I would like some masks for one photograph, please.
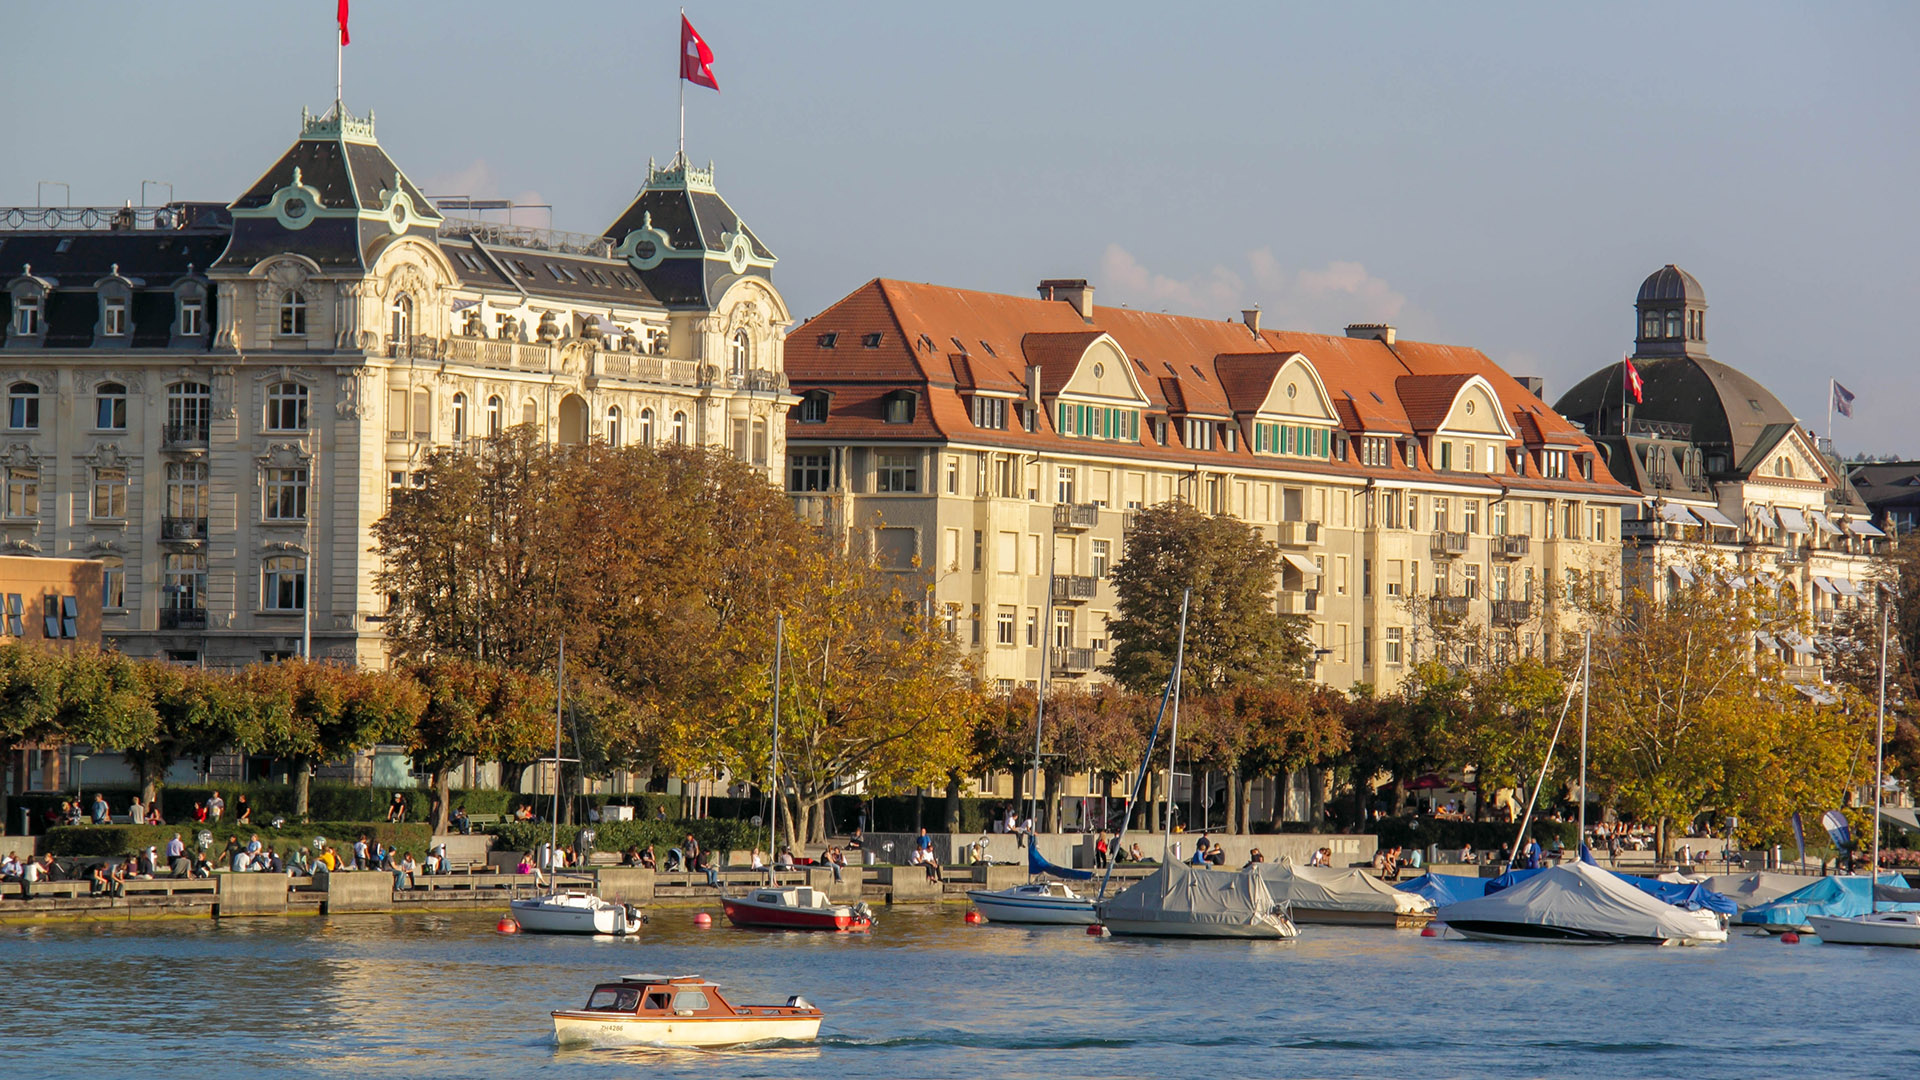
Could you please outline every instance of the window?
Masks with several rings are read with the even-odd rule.
[[[427,441],[431,439],[432,399],[431,390],[424,388],[416,388],[413,392],[413,436],[416,440]]]
[[[799,421],[803,423],[823,423],[828,419],[831,395],[825,391],[815,390],[808,392],[803,396],[799,406]]]
[[[1480,579],[1480,568],[1478,564],[1467,564],[1463,569],[1462,596],[1470,600],[1478,598]]]
[[[1305,425],[1256,422],[1253,426],[1254,453],[1259,454],[1281,455],[1327,459],[1332,453],[1332,433],[1327,429]],[[1384,446],[1387,440],[1376,440]],[[1383,459],[1380,464],[1389,463]]]
[[[1503,499],[1493,502],[1490,508],[1491,535],[1498,536],[1505,536],[1508,532],[1509,509],[1507,504]]]
[[[41,332],[41,299],[37,296],[20,296],[15,299],[13,329],[14,334],[18,336],[35,336]]]
[[[40,389],[36,383],[20,382],[11,385],[9,389],[9,427],[18,430],[33,430],[39,428],[39,397]]]
[[[1670,310],[1666,313],[1665,336],[1670,339],[1678,339],[1682,337],[1681,318],[1680,310]]]
[[[490,437],[500,434],[502,427],[503,402],[499,396],[493,394],[487,398],[485,406],[485,434]]]
[[[1453,458],[1453,445],[1450,441],[1440,440],[1439,445],[1439,470],[1451,470]]]
[[[732,375],[742,378],[748,369],[750,357],[750,344],[747,331],[741,329],[734,334],[731,342],[730,357]]]
[[[1399,665],[1403,663],[1404,648],[1403,629],[1399,627],[1387,627],[1385,631],[1385,660],[1388,665]]]
[[[306,600],[306,575],[305,558],[298,556],[274,556],[263,560],[261,607],[270,611],[298,611],[304,609]]]
[[[295,383],[277,383],[268,389],[265,426],[267,430],[295,431],[308,428],[308,392],[305,386]]]
[[[1593,508],[1590,512],[1590,528],[1589,541],[1599,542],[1607,539],[1606,520],[1606,510],[1602,508]]]
[[[40,470],[36,467],[16,467],[7,467],[6,512],[8,517],[22,518],[37,517],[39,513],[39,496]]]
[[[1056,609],[1054,613],[1055,621],[1053,643],[1056,648],[1073,648],[1075,637],[1074,630],[1075,612],[1070,609]]]
[[[539,424],[540,412],[539,405],[535,399],[529,398],[524,401],[522,409],[522,425],[535,425]]]
[[[396,295],[390,306],[390,341],[397,346],[403,346],[409,343],[413,327],[413,302],[408,294],[403,292]]]
[[[1480,504],[1478,500],[1466,500],[1463,504],[1463,517],[1464,531],[1470,534],[1478,534]]]
[[[622,432],[621,428],[622,420],[621,409],[616,405],[612,405],[607,408],[606,415],[606,440],[609,445],[616,447],[622,445]]]
[[[171,553],[165,556],[162,609],[174,611],[194,611],[203,608],[206,591],[206,556],[201,553]]]
[[[119,610],[125,608],[125,574],[124,561],[116,557],[103,559],[103,608],[107,610]]]
[[[731,423],[730,442],[736,459],[743,462],[748,460],[748,434],[749,426],[747,418],[734,418]]]
[[[880,333],[870,333],[862,336],[862,345],[866,348],[878,348],[881,343],[883,335]]]
[[[309,471],[306,467],[293,468],[267,468],[264,474],[264,518],[268,520],[306,520]]]
[[[1092,577],[1103,579],[1108,577],[1110,566],[1110,541],[1102,539],[1091,540],[1091,563]]]
[[[1212,450],[1214,443],[1214,423],[1202,420],[1189,418],[1184,421],[1183,432],[1183,442],[1187,449]]]
[[[456,393],[453,397],[451,405],[452,411],[452,438],[456,441],[463,441],[467,436],[467,396],[463,393]]]
[[[1554,479],[1563,479],[1567,477],[1567,452],[1563,450],[1549,450],[1542,451],[1541,468],[1542,474],[1545,478]]]
[[[99,430],[124,431],[127,426],[127,392],[125,386],[115,381],[99,384],[95,392],[95,427]]]
[[[918,491],[917,470],[917,455],[910,453],[895,453],[881,452],[876,455],[877,491],[882,492],[909,493]]]
[[[1485,467],[1484,471],[1490,474],[1496,474],[1500,472],[1500,461],[1499,448],[1494,445],[1488,445],[1485,449]]]
[[[282,296],[280,306],[280,334],[284,336],[304,335],[307,331],[307,306],[305,298],[296,290],[288,290]]]
[[[100,468],[93,469],[92,503],[91,516],[95,519],[124,519],[127,515],[128,476],[126,468]]]
[[[955,457],[948,457],[946,461],[945,474],[945,493],[956,495],[960,493],[960,478],[959,459]]]
[[[1077,470],[1071,467],[1058,467],[1057,474],[1056,502],[1063,504],[1071,504],[1075,502],[1076,480]]]
[[[883,404],[883,421],[889,424],[904,424],[913,422],[915,412],[915,395],[907,391],[897,391],[887,396]]]
[[[1016,608],[1011,606],[1003,606],[997,609],[995,639],[997,645],[1008,646],[1016,645]]]
[[[1387,574],[1385,586],[1386,595],[1395,597],[1403,595],[1406,560],[1393,559],[1387,561]]]
[[[203,441],[208,437],[211,418],[211,388],[205,384],[187,382],[173,384],[168,387],[167,402],[166,438],[170,440],[189,441]]]
[[[769,430],[766,421],[757,419],[752,423],[753,439],[753,462],[757,467],[764,468],[768,465],[770,456],[770,447]]]
[[[1006,399],[976,395],[971,398],[971,412],[973,424],[979,428],[993,430],[1005,430],[1007,425],[1007,411],[1008,403]]]
[[[674,444],[685,445],[688,440],[687,422],[688,418],[686,413],[677,410],[672,417],[671,437]]]
[[[835,348],[838,336],[837,332],[830,332],[819,335],[817,343],[820,348],[827,349]]]
[[[1433,532],[1447,532],[1450,524],[1450,507],[1448,499],[1436,498],[1433,501]]]
[[[1660,323],[1659,313],[1652,311],[1643,312],[1642,338],[1650,340],[1659,337]]]
[[[103,303],[103,335],[109,337],[121,337],[127,334],[127,300],[122,297],[109,297]]]
[[[1386,437],[1366,436],[1361,441],[1362,464],[1371,467],[1389,467],[1393,464],[1392,457],[1392,440]]]
[[[1490,583],[1490,599],[1497,602],[1509,600],[1511,585],[1511,568],[1505,565],[1497,565],[1492,567]]]
[[[975,573],[982,572],[984,560],[984,531],[976,529],[973,533],[972,556],[972,568]]]
[[[166,516],[176,518],[199,519],[207,517],[208,498],[207,493],[207,465],[203,462],[173,462],[166,465]]]
[[[1336,556],[1335,565],[1334,592],[1338,595],[1346,595],[1348,591],[1349,561],[1347,555]]]

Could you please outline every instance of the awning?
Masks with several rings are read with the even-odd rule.
[[[1861,589],[1859,585],[1847,579],[1829,579],[1841,595],[1858,598],[1867,596],[1865,591]]]
[[[1839,591],[1836,587],[1834,582],[1825,577],[1815,575],[1812,579],[1814,585],[1817,589],[1830,595],[1838,595]]]
[[[1687,566],[1676,565],[1670,568],[1673,574],[1685,584],[1691,585],[1696,582],[1696,578],[1694,574]]]
[[[1840,531],[1824,513],[1817,511],[1810,511],[1808,516],[1812,522],[1820,531],[1830,535],[1840,535]]]
[[[1319,568],[1311,559],[1291,553],[1283,553],[1282,557],[1285,562],[1297,569],[1304,575],[1313,576],[1318,576],[1320,572]]]
[[[1830,705],[1835,703],[1839,700],[1838,696],[1820,687],[1801,684],[1794,684],[1796,689],[1811,700],[1820,705]]]
[[[1785,530],[1792,533],[1803,534],[1808,532],[1807,523],[1801,511],[1795,508],[1783,507],[1778,509],[1778,516],[1780,524]]]
[[[1815,654],[1816,650],[1813,644],[1797,632],[1790,632],[1784,636],[1784,643],[1795,653],[1804,656],[1810,656]]]
[[[1699,507],[1692,511],[1707,524],[1730,528],[1739,528],[1738,524],[1724,514],[1716,507]]]
[[[1659,508],[1659,513],[1662,520],[1672,523],[1683,525],[1698,525],[1702,523],[1686,507],[1670,503],[1663,503]]]
[[[1779,522],[1770,509],[1764,506],[1753,508],[1753,516],[1757,525],[1762,528],[1772,528],[1779,527]]]
[[[1778,642],[1769,634],[1765,632],[1757,632],[1754,634],[1756,643],[1769,650],[1777,650],[1779,646]]]
[[[1846,531],[1856,536],[1873,537],[1885,537],[1886,533],[1870,522],[1864,520],[1856,521],[1849,519],[1845,524]]]

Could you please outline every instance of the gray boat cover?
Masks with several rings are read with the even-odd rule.
[[[1303,910],[1416,914],[1432,910],[1432,903],[1425,896],[1395,889],[1361,869],[1341,869],[1329,867],[1291,867],[1283,864],[1263,863],[1254,867],[1263,880],[1269,893],[1275,900]]]
[[[1749,873],[1716,875],[1703,879],[1708,889],[1729,897],[1742,910],[1768,903],[1808,885],[1810,879],[1804,876],[1764,871],[1754,871]]]
[[[1251,926],[1258,916],[1271,913],[1276,905],[1258,873],[1252,870],[1236,872],[1195,867],[1181,862],[1170,862],[1100,906],[1101,918],[1116,921]]]
[[[1598,934],[1678,940],[1700,939],[1705,928],[1699,919],[1624,882],[1609,872],[1577,862],[1549,868],[1503,891],[1441,907],[1435,917],[1442,922],[1485,922],[1557,927]]]

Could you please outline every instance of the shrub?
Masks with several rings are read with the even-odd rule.
[[[600,851],[622,851],[629,847],[644,848],[651,843],[659,856],[669,847],[679,846],[686,835],[692,832],[704,850],[718,852],[750,848],[765,841],[764,829],[757,829],[744,820],[709,818],[697,820],[644,820],[564,825],[559,830],[561,846],[577,845],[580,831],[589,827],[595,831],[594,849]],[[498,838],[497,850],[530,851],[547,842],[550,836],[549,824],[530,823],[505,823],[485,828],[486,832]]]
[[[224,848],[228,836],[237,836],[244,842],[256,832],[266,846],[283,850],[295,845],[311,848],[313,838],[320,837],[344,851],[363,833],[371,840],[421,855],[430,845],[430,827],[424,824],[391,824],[383,822],[312,822],[275,830],[267,826],[234,827],[229,821],[218,826],[196,824],[156,826],[61,826],[47,831],[46,849],[57,856],[118,856],[134,854],[152,845],[162,852],[177,831],[190,848],[197,846],[197,834],[203,830],[212,833],[212,850]]]
[[[1433,843],[1444,849],[1456,849],[1469,844],[1479,851],[1498,851],[1502,845],[1511,845],[1516,837],[1517,823],[1459,821],[1423,818],[1385,818],[1373,823],[1381,847],[1424,848]],[[1577,845],[1577,825],[1572,822],[1557,822],[1535,819],[1529,827],[1530,834],[1545,848],[1550,848],[1557,837],[1569,851]]]

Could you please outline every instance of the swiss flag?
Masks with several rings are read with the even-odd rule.
[[[683,14],[682,19],[681,64],[681,76],[684,80],[718,91],[718,85],[711,67],[714,57],[712,50]]]
[[[349,0],[338,0],[337,13],[337,21],[339,29],[339,43],[342,47],[351,43],[348,29],[349,17]]]
[[[1623,357],[1624,370],[1623,375],[1623,385],[1626,390],[1631,392],[1634,404],[1640,404],[1643,400],[1643,380],[1629,357]]]

